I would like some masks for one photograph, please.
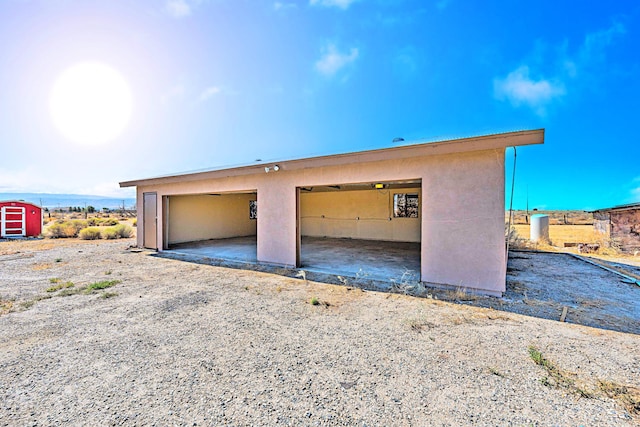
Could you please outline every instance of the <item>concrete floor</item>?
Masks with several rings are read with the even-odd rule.
[[[420,243],[414,243],[332,238],[303,237],[301,251],[302,268],[321,272],[339,274],[352,277],[389,281],[394,280],[399,283],[420,280]]]
[[[241,237],[222,239],[215,239],[203,241],[179,243],[170,245],[170,251],[205,257],[236,261],[251,262],[257,262],[257,240],[256,236],[249,236],[245,237]]]
[[[302,269],[316,272],[340,275],[360,279],[369,279],[400,283],[420,280],[420,244],[416,243],[309,237],[303,237],[301,251]],[[234,238],[172,244],[169,251],[178,253],[234,261],[257,263],[257,243],[256,236]]]

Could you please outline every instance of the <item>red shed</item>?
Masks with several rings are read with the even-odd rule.
[[[0,237],[32,237],[39,236],[42,231],[42,225],[43,221],[42,212],[42,208],[36,205],[30,203],[18,201],[0,201]]]

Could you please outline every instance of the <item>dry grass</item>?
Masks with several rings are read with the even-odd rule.
[[[548,359],[534,346],[530,346],[528,350],[530,357],[535,364],[544,368],[547,374],[540,380],[543,385],[563,389],[584,398],[602,397],[603,395],[614,400],[624,408],[632,417],[637,418],[640,414],[640,387],[619,384],[611,381],[598,380],[596,385],[591,384],[591,390],[585,385],[575,373],[568,372],[560,368]]]
[[[12,311],[13,309],[14,303],[12,300],[0,298],[0,315],[3,315],[8,313]]]
[[[594,221],[593,216],[591,213],[583,211],[564,211],[560,210],[556,211],[529,211],[528,216],[526,211],[520,210],[513,211],[513,224],[527,224],[527,217],[529,221],[532,214],[544,214],[549,216],[550,224],[553,225],[591,225]],[[508,218],[509,212],[507,211],[504,217]]]
[[[615,400],[620,404],[633,416],[640,416],[640,388],[637,387],[621,385],[613,382],[600,380],[598,385],[600,390],[607,396]]]
[[[549,237],[554,246],[562,247],[564,243],[598,243],[599,236],[595,231],[592,225],[549,225]],[[527,239],[530,235],[530,225],[523,225],[517,224],[513,226],[520,237]]]

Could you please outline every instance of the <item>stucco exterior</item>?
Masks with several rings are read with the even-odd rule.
[[[144,193],[157,192],[157,234],[158,250],[166,246],[166,196],[235,193],[256,193],[258,206],[257,233],[257,257],[260,262],[296,267],[299,236],[298,229],[311,226],[299,218],[302,214],[299,203],[304,203],[304,195],[299,195],[301,188],[357,183],[398,182],[420,182],[419,240],[421,244],[421,280],[427,283],[477,289],[490,294],[500,295],[505,290],[506,262],[504,233],[505,147],[544,143],[544,129],[395,147],[387,149],[287,161],[124,182],[120,186],[137,186],[138,214],[142,219]],[[138,220],[138,244],[143,247],[144,221]],[[408,227],[402,233],[411,234]],[[272,169],[277,163],[279,171]],[[264,167],[271,168],[267,174]]]

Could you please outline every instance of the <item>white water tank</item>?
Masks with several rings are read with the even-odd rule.
[[[541,240],[545,241],[549,241],[549,219],[548,215],[540,214],[536,214],[531,216],[530,234],[530,241],[536,242]]]

